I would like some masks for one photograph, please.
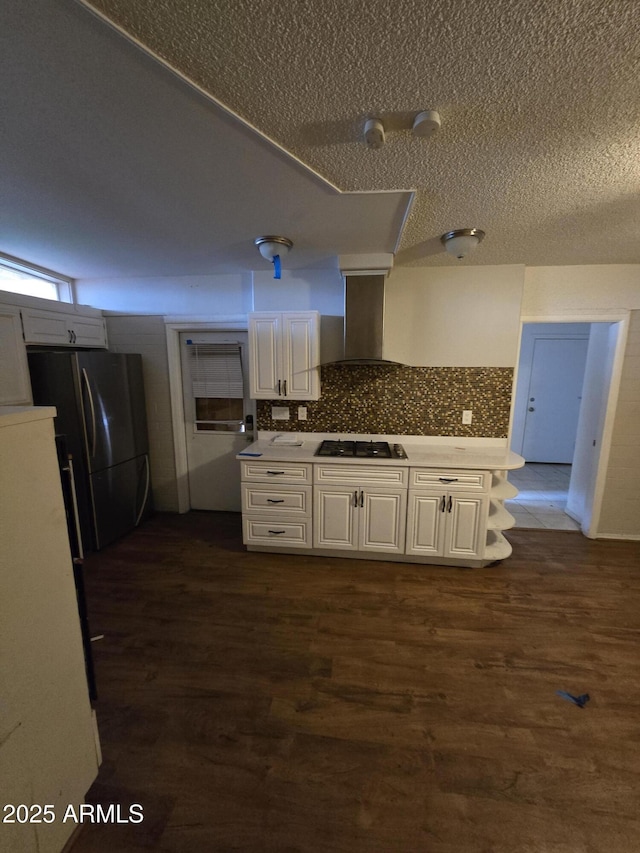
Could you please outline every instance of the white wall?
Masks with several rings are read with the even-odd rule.
[[[478,267],[394,268],[388,277],[385,295],[385,336],[384,357],[415,366],[514,367],[517,361],[521,303],[525,268],[519,265]]]
[[[615,418],[600,521],[599,534],[640,539],[640,310],[632,311],[621,380],[619,397]]]
[[[199,276],[176,276],[122,279],[78,279],[75,285],[77,302],[103,309],[131,314],[144,314],[173,315],[178,314],[231,315],[244,314],[252,310],[252,292],[251,273],[244,274]]]
[[[640,265],[596,265],[592,266],[533,267],[525,269],[522,316],[527,317],[561,314],[588,314],[597,311],[628,309],[640,309]]]

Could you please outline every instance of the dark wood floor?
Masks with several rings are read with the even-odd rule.
[[[100,698],[97,707],[105,762],[88,799],[97,804],[143,805],[144,823],[86,826],[72,853],[126,853],[130,851],[273,851],[291,853],[631,853],[640,848],[640,543],[589,541],[576,532],[511,530],[514,555],[500,566],[477,570],[333,559],[245,553],[241,543],[239,515],[193,512],[186,516],[158,516],[120,543],[87,560],[87,582],[92,631],[106,636],[94,645]],[[592,696],[584,710],[556,695],[558,690]]]

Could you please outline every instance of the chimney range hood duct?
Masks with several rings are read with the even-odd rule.
[[[345,283],[344,358],[335,363],[349,365],[393,365],[398,363],[383,358],[385,274],[350,274],[344,276]]]

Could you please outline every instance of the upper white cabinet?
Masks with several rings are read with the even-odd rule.
[[[320,397],[320,313],[315,311],[303,312],[264,312],[249,314],[249,321],[250,396],[255,399],[314,400]]]
[[[90,347],[106,347],[106,336],[104,320],[99,316],[84,316],[80,314],[60,312],[37,308],[22,308],[22,316],[25,344],[42,344],[75,347],[85,346]]]
[[[7,305],[0,304],[0,405],[30,405],[32,401],[26,351],[23,339],[20,308]]]

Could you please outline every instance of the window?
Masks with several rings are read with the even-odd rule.
[[[0,290],[20,294],[67,302],[72,302],[71,284],[72,280],[52,272],[4,254],[0,253]]]
[[[240,343],[199,343],[187,339],[188,364],[192,395],[195,407],[195,427],[198,432],[214,431],[221,432],[244,432],[244,380],[242,368],[241,347]]]

